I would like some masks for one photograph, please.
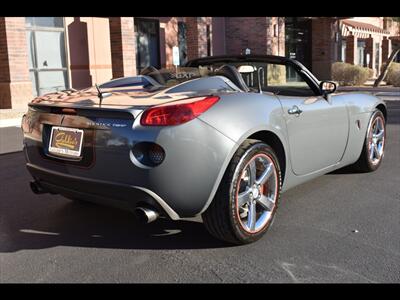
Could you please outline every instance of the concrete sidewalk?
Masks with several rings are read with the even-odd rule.
[[[13,127],[17,126],[20,127],[21,123],[22,117],[27,110],[28,109],[0,109],[0,128],[7,127]]]
[[[386,86],[372,87],[374,86],[339,86],[337,90],[339,92],[367,92],[379,97],[385,100],[391,101],[396,100],[400,100],[400,87]]]
[[[21,120],[24,113],[26,113],[26,109],[0,109],[0,154],[8,153],[12,152],[21,151],[23,147],[22,141]]]

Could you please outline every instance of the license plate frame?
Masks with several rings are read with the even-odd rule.
[[[79,159],[81,156],[83,142],[84,136],[84,132],[82,129],[56,126],[52,126],[51,131],[49,144],[48,149],[49,154],[63,157]],[[64,135],[59,138],[57,142],[55,135],[56,130],[60,133],[64,133]],[[70,133],[69,135],[65,133]]]

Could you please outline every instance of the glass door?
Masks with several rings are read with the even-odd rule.
[[[182,65],[186,63],[187,61],[187,47],[186,30],[187,32],[186,24],[183,22],[178,22],[178,43],[179,51],[180,65]]]
[[[33,90],[35,96],[44,94],[50,92],[64,90],[69,87],[66,60],[65,37],[64,21],[62,17],[26,17],[27,40],[29,59],[29,67]]]
[[[292,58],[297,60],[301,62],[306,67],[311,70],[311,50],[310,43],[311,45],[312,24],[310,19],[299,17],[285,17],[285,52],[286,57]],[[293,80],[296,80],[296,74],[290,71],[288,74],[289,78],[293,76]]]
[[[357,43],[357,65],[364,67],[366,66],[366,55],[365,51],[366,43],[364,40],[358,40]]]
[[[156,68],[160,68],[160,56],[159,25],[159,21],[157,20],[135,18],[135,27],[137,46],[136,56],[138,73],[145,68],[149,66],[152,66]]]

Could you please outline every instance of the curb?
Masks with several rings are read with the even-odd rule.
[[[22,117],[18,118],[8,119],[0,119],[0,128],[7,127],[21,127],[21,125]]]

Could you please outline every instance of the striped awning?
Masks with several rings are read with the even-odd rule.
[[[368,23],[361,22],[350,20],[342,20],[342,36],[347,36],[351,33],[359,38],[368,38],[370,34],[377,34],[387,36],[391,35],[390,34],[390,32],[379,27]]]

